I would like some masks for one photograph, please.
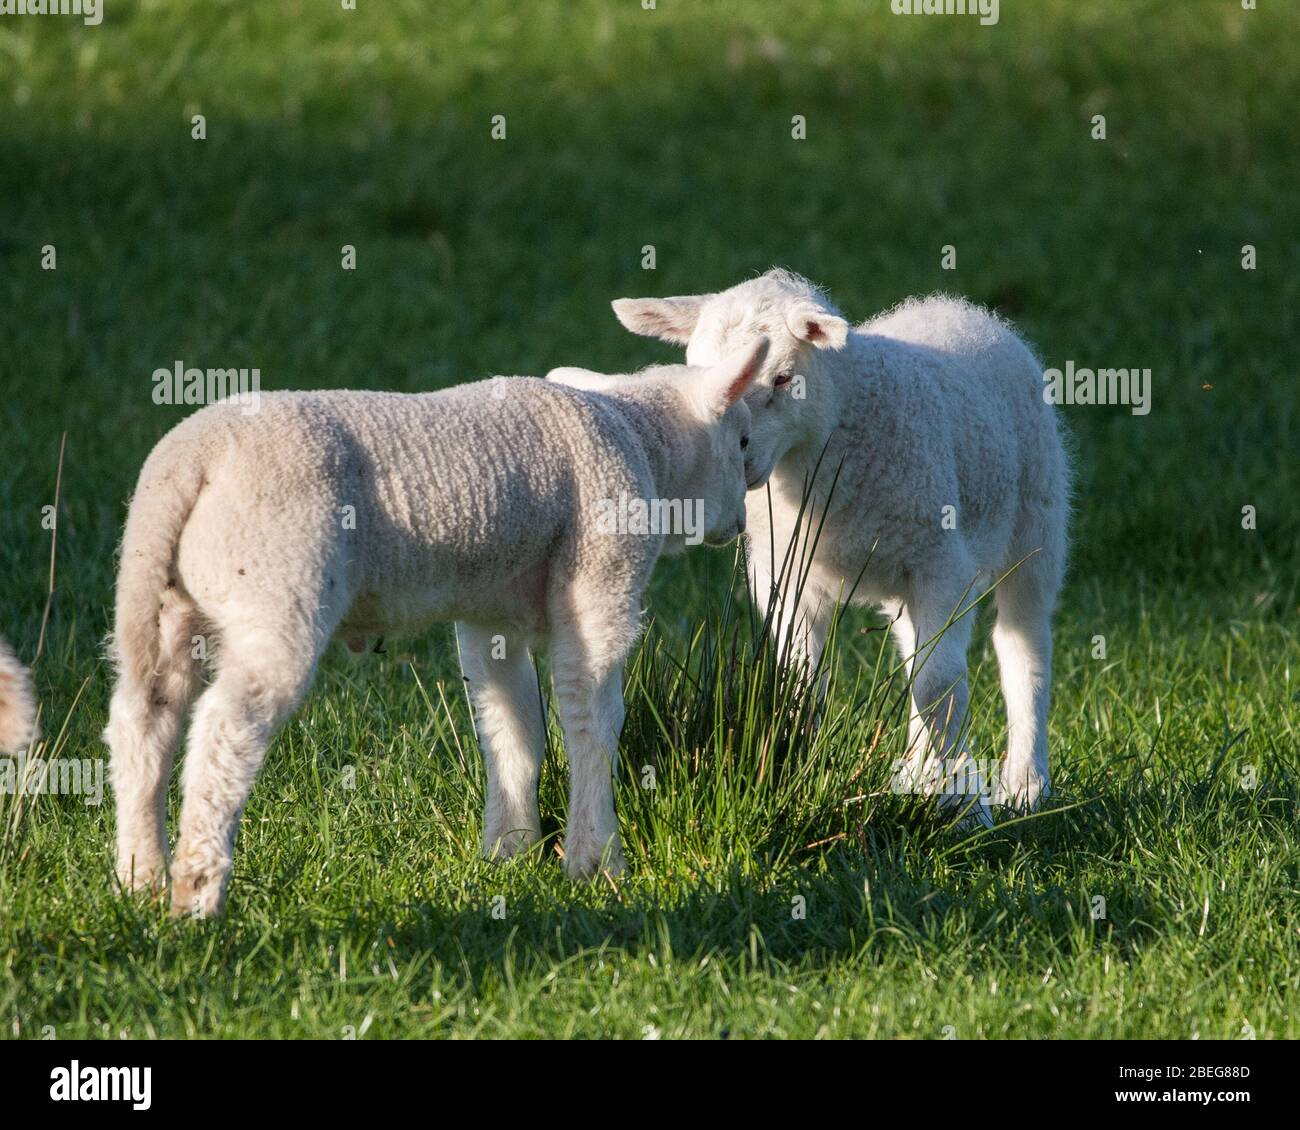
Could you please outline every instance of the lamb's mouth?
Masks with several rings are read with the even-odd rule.
[[[723,547],[732,543],[745,532],[745,524],[743,520],[734,526],[731,532],[724,536],[713,534],[705,535],[702,540],[704,544],[713,547]]]

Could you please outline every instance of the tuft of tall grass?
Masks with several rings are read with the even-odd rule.
[[[744,549],[737,548],[730,578],[715,612],[703,617],[680,648],[652,619],[630,666],[626,684],[627,715],[621,746],[621,800],[629,859],[651,872],[732,868],[753,879],[772,874],[797,856],[848,837],[857,837],[890,795],[890,752],[906,742],[905,690],[896,667],[854,667],[851,681],[837,661],[836,642],[848,596],[833,610],[826,645],[810,668],[801,661],[797,637],[802,627],[779,609],[797,607],[806,587],[837,474],[821,497],[813,493],[816,471],[804,489],[795,534],[779,566],[765,607],[739,595],[747,588]]]

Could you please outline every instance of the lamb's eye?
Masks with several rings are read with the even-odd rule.
[[[742,436],[740,440],[740,446],[742,450],[747,448],[749,444],[749,436]]]
[[[788,386],[793,379],[794,375],[793,371],[786,371],[777,375],[774,384],[774,388],[782,388]]]

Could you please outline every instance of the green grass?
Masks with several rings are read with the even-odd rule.
[[[3,631],[30,658],[40,629],[59,436],[67,431],[55,604],[36,682],[61,756],[99,758],[109,683],[100,643],[110,621],[114,549],[134,476],[150,447],[185,411],[152,404],[150,373],[170,364],[259,366],[265,387],[422,388],[565,363],[619,370],[673,355],[622,331],[607,308],[614,296],[716,289],[778,262],[816,277],[858,318],[914,293],[944,288],[996,306],[1015,320],[1049,363],[1151,367],[1153,409],[1066,408],[1079,473],[1071,575],[1058,621],[1053,742],[1059,802],[1050,812],[967,841],[885,787],[901,690],[878,618],[855,611],[841,625],[826,725],[789,741],[765,683],[736,680],[723,644],[747,619],[730,601],[732,555],[702,550],[660,566],[649,600],[657,618],[630,678],[621,814],[631,873],[617,885],[569,886],[552,851],[563,821],[565,771],[558,745],[543,772],[544,857],[495,867],[477,859],[482,774],[447,630],[354,664],[332,655],[307,703],[275,745],[247,810],[226,918],[173,924],[157,906],[118,897],[111,885],[112,810],[74,797],[0,798],[0,1023],[10,1035],[109,1036],[709,1036],[1212,1037],[1300,1035],[1289,1002],[1300,986],[1297,820],[1300,433],[1294,367],[1300,276],[1295,5],[1214,0],[1003,3],[1000,24],[890,16],[886,1],[698,3],[591,0],[548,4],[375,2],[254,4],[108,0],[104,26],[16,17],[0,20],[0,559]],[[976,754],[995,757],[1004,736],[986,622],[973,649]],[[339,270],[341,245],[357,247],[359,270]],[[207,115],[207,141],[190,139],[192,114]],[[58,270],[40,270],[42,245],[57,247]],[[940,270],[942,245],[957,247],[957,271]],[[656,245],[657,271],[639,269],[643,245]],[[807,141],[790,139],[792,115],[807,117]],[[490,139],[492,115],[507,116],[507,140]],[[1089,137],[1095,113],[1107,115],[1107,141]],[[1258,248],[1258,270],[1240,269],[1245,243]]]

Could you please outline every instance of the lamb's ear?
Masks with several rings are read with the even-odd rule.
[[[707,411],[713,416],[720,417],[749,391],[755,379],[759,374],[769,351],[769,338],[761,337],[752,343],[732,354],[707,370],[704,377],[702,390]]]
[[[846,343],[849,326],[845,319],[818,305],[808,302],[802,302],[787,310],[786,323],[791,334],[798,339],[812,344],[819,349],[841,349]]]
[[[700,312],[708,296],[697,295],[660,298],[623,298],[612,301],[613,309],[620,322],[629,330],[639,335],[654,337],[680,345],[687,344],[698,321]]]

